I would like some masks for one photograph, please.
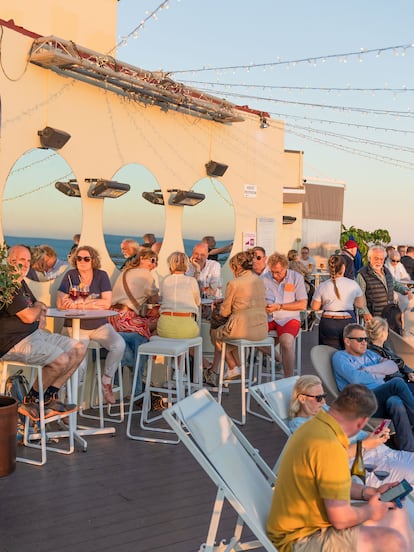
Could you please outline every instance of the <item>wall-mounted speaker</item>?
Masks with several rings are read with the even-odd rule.
[[[59,149],[63,147],[72,136],[67,132],[50,127],[46,127],[42,130],[38,130],[38,134],[40,138],[41,146],[44,148]]]
[[[205,164],[206,169],[208,177],[209,176],[223,176],[226,171],[228,167],[228,165],[219,163],[212,160],[209,161],[209,162]]]

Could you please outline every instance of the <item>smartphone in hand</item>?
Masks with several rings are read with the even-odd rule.
[[[391,421],[390,419],[384,419],[376,429],[375,428],[374,435],[378,435],[379,434],[386,428],[390,425]]]
[[[380,500],[384,502],[396,502],[399,506],[398,502],[399,502],[413,490],[413,487],[409,484],[407,480],[403,479],[399,484],[389,489],[380,495]]]

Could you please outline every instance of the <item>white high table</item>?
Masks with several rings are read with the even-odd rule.
[[[67,310],[62,310],[55,308],[48,308],[47,312],[47,316],[53,318],[59,318],[70,319],[72,322],[72,338],[80,341],[80,324],[81,320],[101,318],[106,318],[111,316],[118,315],[117,311],[111,310],[83,310],[79,309]],[[96,428],[81,426],[77,426],[77,411],[70,415],[73,416],[76,428],[74,437],[82,446],[85,452],[87,449],[87,442],[82,436],[102,434],[114,434],[116,431],[114,427]],[[76,370],[70,378],[71,386],[71,401],[76,404],[78,403],[78,370]],[[57,432],[56,435],[62,437],[64,432]],[[55,434],[49,434],[51,438]]]

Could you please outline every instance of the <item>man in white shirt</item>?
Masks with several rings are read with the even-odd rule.
[[[306,245],[301,248],[301,252],[300,261],[304,263],[306,267],[310,268],[312,272],[316,272],[316,264],[315,259],[311,256],[310,255],[309,249]]]
[[[263,280],[266,292],[266,311],[269,316],[269,331],[275,330],[281,347],[283,372],[285,377],[293,376],[295,358],[294,341],[300,330],[300,312],[306,309],[308,299],[303,276],[299,273],[289,269],[287,257],[278,253],[273,253],[268,260],[269,272],[264,275]]]
[[[208,244],[200,243],[194,246],[190,260],[190,266],[185,275],[193,276],[197,279],[202,294],[215,295],[218,287],[220,287],[221,277],[221,265],[216,261],[208,259]]]

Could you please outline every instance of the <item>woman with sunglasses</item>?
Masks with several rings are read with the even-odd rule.
[[[78,292],[86,289],[90,294],[82,300],[81,307],[87,309],[106,310],[110,308],[112,300],[112,287],[107,273],[100,269],[100,259],[97,251],[92,246],[79,246],[69,261],[74,268],[65,273],[57,293],[57,308],[62,309],[79,309],[80,305],[76,296],[71,291],[75,286]],[[113,377],[123,356],[125,346],[125,342],[109,323],[107,318],[81,320],[80,329],[80,340],[87,340],[92,339],[97,342],[108,351],[105,361],[104,373],[102,377],[102,387],[105,400],[112,405],[116,402],[112,391],[112,383]],[[72,324],[71,320],[65,320],[66,331],[70,334]]]
[[[400,253],[396,250],[391,251],[384,264],[388,269],[395,280],[402,283],[411,281],[410,277],[405,267],[401,262]],[[395,299],[399,306],[403,313],[408,307],[409,301],[406,295],[394,291],[394,295]]]
[[[356,322],[355,308],[364,306],[363,293],[360,287],[354,280],[344,277],[345,267],[345,262],[342,255],[331,255],[328,261],[328,268],[330,275],[330,279],[323,282],[317,287],[314,293],[311,305],[313,311],[323,310],[319,326],[319,344],[328,345],[340,349],[344,349],[343,332],[343,328],[350,323]]]
[[[349,464],[352,465],[356,450],[356,440],[363,440],[363,455],[365,464],[375,466],[376,471],[383,469],[390,472],[386,482],[399,481],[405,477],[412,484],[414,480],[414,453],[406,451],[396,451],[384,445],[389,440],[390,430],[386,428],[381,430],[378,434],[361,431],[350,439],[350,443],[348,447]],[[298,378],[293,390],[290,404],[288,425],[292,433],[317,414],[322,408],[327,409],[326,400],[327,396],[323,389],[321,380],[315,375],[305,375]],[[378,487],[380,483],[374,474],[370,472],[367,475],[367,485]]]
[[[143,326],[142,328],[131,329],[130,331],[136,331],[149,339],[157,324],[158,316],[158,307],[148,307],[148,305],[158,305],[159,301],[158,289],[156,285],[152,272],[157,266],[158,262],[158,256],[155,252],[148,248],[141,248],[137,255],[131,259],[126,267],[118,277],[113,288],[113,308],[121,312],[126,311],[133,311],[136,315],[141,317]]]

